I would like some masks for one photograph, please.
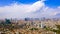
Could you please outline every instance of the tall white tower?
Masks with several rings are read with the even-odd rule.
[[[43,28],[44,28],[45,25],[42,21],[40,25],[42,29]]]
[[[43,28],[43,23],[41,21],[41,28]]]

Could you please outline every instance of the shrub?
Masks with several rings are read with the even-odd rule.
[[[32,28],[29,30],[38,30],[38,28]]]

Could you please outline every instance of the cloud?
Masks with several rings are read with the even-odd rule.
[[[40,0],[43,2],[44,1],[48,1],[46,0]]]
[[[30,5],[31,4],[20,4],[14,3],[9,6],[0,7],[0,18],[18,18],[22,17],[22,18],[30,16],[27,14],[30,13],[31,13],[38,10],[44,6],[44,3],[40,1],[38,1],[34,3]]]
[[[60,9],[60,6],[57,7]]]
[[[59,7],[55,8],[45,7],[43,10],[43,11],[41,15],[44,15],[46,17],[51,17],[55,16],[56,18],[55,14],[56,15],[60,13],[60,8]]]
[[[38,1],[36,2],[29,7],[28,12],[34,12],[40,9],[44,6],[44,3],[42,1]]]
[[[45,5],[44,1],[47,1],[45,0],[40,0],[42,1],[38,1],[32,4],[20,4],[14,3],[9,6],[0,7],[0,18],[23,18],[27,17],[34,18],[47,17],[52,17],[59,13],[60,13],[60,6],[56,8],[52,8]]]

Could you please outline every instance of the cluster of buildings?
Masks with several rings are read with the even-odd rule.
[[[56,25],[60,25],[60,19],[44,19],[46,18],[42,19],[36,18],[35,19],[31,18],[26,18],[22,20],[12,19],[8,19],[0,20],[0,24],[9,24],[16,25],[18,27],[19,26],[21,28],[28,28],[26,29],[33,28],[44,28],[48,27],[56,29]]]
[[[60,19],[48,19],[42,18],[44,19],[34,18],[26,18],[22,20],[20,19],[21,20],[15,19],[8,19],[0,20],[0,23],[11,24],[18,24],[19,25],[26,24],[31,26],[44,28],[46,26],[50,27],[54,27],[56,24],[60,24]]]

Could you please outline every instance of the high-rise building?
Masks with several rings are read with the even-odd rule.
[[[5,19],[5,23],[7,24],[11,24],[11,21],[9,19]]]

